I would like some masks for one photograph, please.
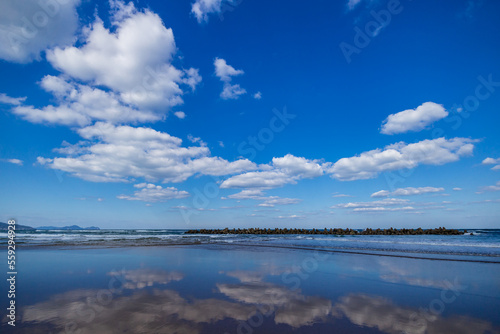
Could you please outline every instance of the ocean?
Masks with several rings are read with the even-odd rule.
[[[21,247],[57,246],[62,247],[118,247],[151,246],[186,245],[205,244],[228,244],[252,246],[273,247],[307,248],[330,251],[372,253],[383,255],[420,256],[429,257],[443,257],[500,262],[500,229],[467,229],[468,233],[461,235],[361,235],[349,236],[315,235],[241,235],[221,234],[217,235],[185,234],[186,230],[174,229],[111,229],[109,230],[37,230],[33,232],[17,232],[16,237],[16,244]],[[0,233],[0,239],[4,245],[7,240],[7,233]]]

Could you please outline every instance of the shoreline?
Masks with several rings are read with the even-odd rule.
[[[338,248],[311,247],[296,245],[272,245],[256,244],[234,243],[203,243],[198,243],[133,244],[122,245],[118,244],[110,245],[99,244],[85,245],[78,244],[58,245],[54,244],[40,245],[24,245],[23,249],[29,250],[38,249],[69,250],[88,250],[111,249],[116,249],[120,248],[125,249],[150,248],[174,248],[178,247],[187,248],[191,247],[196,248],[203,248],[224,250],[224,248],[228,248],[261,249],[270,249],[307,251],[328,253],[333,254],[362,255],[380,257],[401,258],[421,260],[446,261],[472,263],[479,263],[500,264],[500,256],[482,254],[482,255],[445,253],[428,253],[413,251],[393,251],[377,249],[346,248],[342,249]],[[494,259],[499,258],[499,261],[484,259]]]

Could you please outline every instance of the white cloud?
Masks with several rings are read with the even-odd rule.
[[[493,158],[487,157],[489,158],[485,158],[482,162],[482,164],[487,165],[495,164],[493,165],[496,165],[492,167],[491,170],[500,170],[500,158],[495,159]]]
[[[189,193],[185,191],[181,191],[174,187],[170,187],[164,188],[158,185],[142,183],[133,186],[142,190],[135,191],[133,196],[123,195],[116,196],[117,198],[127,200],[134,200],[148,202],[163,202],[167,201],[171,199],[177,199],[189,197]]]
[[[454,190],[452,191],[461,191],[462,189],[463,188],[456,187],[452,189]]]
[[[293,214],[294,215],[283,216],[279,216],[276,218],[281,219],[302,219],[306,217],[302,216],[301,216]]]
[[[116,124],[153,122],[163,119],[170,108],[183,103],[184,88],[193,90],[202,79],[196,68],[178,69],[171,62],[177,50],[172,30],[165,27],[160,17],[148,10],[137,11],[132,2],[127,5],[119,1],[111,1],[112,13],[111,24],[115,30],[109,31],[98,17],[91,26],[84,28],[81,45],[77,46],[60,47],[47,51],[47,58],[54,67],[63,73],[59,76],[46,75],[40,82],[41,87],[55,96],[57,104],[37,108],[33,106],[17,104],[11,111],[32,123],[48,123],[82,127],[90,124],[94,121],[104,121]]]
[[[337,161],[327,172],[332,174],[334,178],[345,181],[374,178],[381,172],[389,171],[407,168],[414,168],[421,164],[428,165],[440,165],[451,162],[458,161],[461,157],[471,155],[474,147],[473,143],[477,142],[477,140],[456,137],[451,139],[439,138],[431,140],[425,140],[412,144],[408,144],[401,142],[386,146],[383,150],[377,149],[361,153],[360,155],[348,158],[343,158]]]
[[[160,180],[164,182],[182,182],[194,174],[211,175],[229,175],[257,169],[255,164],[246,159],[230,162],[219,157],[211,157],[209,149],[204,145],[183,147],[181,139],[153,129],[144,127],[116,126],[105,123],[99,122],[93,125],[78,130],[79,135],[87,140],[74,146],[66,145],[62,148],[72,147],[59,153],[67,153],[66,157],[47,158],[38,157],[38,162],[51,168],[67,172],[77,177],[94,182],[126,182],[133,178],[143,178],[150,182]]]
[[[381,133],[390,135],[412,131],[419,131],[424,129],[429,125],[449,115],[443,106],[432,102],[426,102],[415,109],[410,109],[394,114],[389,115],[384,121],[382,125]]]
[[[288,153],[286,156],[279,158],[273,158],[272,163],[268,165],[261,166],[262,171],[250,172],[234,176],[226,180],[221,184],[221,188],[254,188],[267,189],[280,187],[289,184],[294,184],[301,179],[317,177],[323,175],[323,170],[330,164],[322,164],[317,160],[311,160],[301,157],[296,157]]]
[[[26,97],[23,97],[15,98],[5,95],[7,94],[1,93],[0,94],[0,103],[14,105],[19,105],[23,103],[26,99]]]
[[[435,193],[444,191],[444,188],[426,187],[420,187],[416,188],[412,187],[408,187],[406,188],[399,188],[391,192],[384,190],[379,191],[372,194],[371,197],[377,197],[398,196],[402,196],[419,195],[429,193]]]
[[[409,200],[405,199],[390,198],[386,198],[386,199],[374,201],[366,202],[353,202],[337,204],[337,205],[330,207],[333,208],[353,208],[351,209],[360,208],[373,208],[377,207],[396,206],[405,205],[409,204]]]
[[[244,74],[244,70],[237,70],[233,67],[232,66],[227,64],[226,60],[225,60],[221,58],[216,58],[214,61],[215,70],[215,74],[221,81],[226,82],[230,82],[233,76],[238,76]]]
[[[270,196],[266,198],[265,198],[264,202],[258,205],[258,206],[263,207],[274,207],[277,205],[287,205],[296,204],[302,201],[300,199],[290,198],[283,198],[276,196]]]
[[[225,100],[232,99],[237,99],[242,95],[246,94],[246,90],[240,87],[239,83],[234,85],[227,83],[225,83],[223,87],[223,91],[221,92],[220,97]]]
[[[331,196],[335,198],[346,197],[354,197],[351,195],[345,194],[335,193]]]
[[[227,64],[226,60],[217,57],[214,61],[215,71],[215,75],[224,83],[223,90],[220,95],[221,98],[226,99],[238,99],[242,95],[246,94],[246,90],[243,88],[241,88],[239,84],[231,84],[232,76],[238,76],[244,74],[244,70],[237,70],[233,67]]]
[[[197,19],[198,23],[208,22],[208,14],[216,13],[220,13],[222,5],[222,0],[196,0],[192,5],[191,13],[193,13]]]
[[[176,111],[178,112],[174,112],[174,115],[180,119],[184,119],[186,116],[186,114],[185,113],[181,111]]]
[[[120,1],[111,2],[113,8],[112,25],[116,29],[112,31],[106,28],[100,19],[96,19],[92,25],[84,28],[82,46],[57,47],[47,52],[47,58],[52,65],[66,75],[77,80],[93,86],[104,86],[110,88],[112,92],[101,93],[111,95],[117,106],[157,112],[156,119],[161,119],[166,110],[173,106],[183,104],[182,96],[184,92],[181,86],[185,85],[193,89],[201,80],[197,69],[192,68],[184,70],[176,68],[171,62],[177,50],[172,29],[166,28],[158,15],[148,10],[137,11],[131,2],[126,6]],[[56,88],[55,79],[51,78],[51,82],[42,83],[45,89],[61,95],[61,87]],[[97,92],[97,88],[87,88]],[[76,85],[82,90],[82,85]],[[72,98],[67,95],[66,99]]]
[[[74,42],[74,33],[78,26],[78,15],[76,9],[80,4],[80,0],[60,1],[48,1],[27,0],[23,1],[0,1],[0,59],[20,63],[27,63],[33,60],[40,60],[42,52],[49,48],[71,44]]]
[[[88,125],[94,120],[115,123],[122,123],[151,122],[160,120],[162,116],[161,114],[145,110],[140,110],[122,102],[119,95],[111,91],[106,91],[85,85],[78,84],[66,81],[61,78],[52,76],[45,76],[40,83],[42,87],[56,96],[58,101],[58,105],[49,105],[39,109],[32,106],[21,105],[13,108],[12,112],[33,123],[44,123],[57,124],[71,126],[83,126]]]
[[[262,94],[259,90],[259,92],[255,93],[253,96],[254,99],[260,100],[262,98]]]
[[[500,181],[498,181],[495,185],[482,187],[480,192],[479,193],[483,192],[496,191],[500,191]]]
[[[2,161],[14,164],[21,166],[23,165],[23,161],[19,159],[3,159],[0,161]]]
[[[274,207],[277,205],[285,205],[296,204],[300,202],[300,199],[290,198],[283,198],[276,196],[264,196],[263,190],[257,189],[245,189],[240,192],[235,194],[230,195],[226,198],[232,199],[243,200],[256,200],[262,202],[257,206],[264,207]]]

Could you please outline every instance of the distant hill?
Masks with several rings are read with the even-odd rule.
[[[16,224],[16,231],[32,231],[36,230],[32,227],[23,225]],[[9,225],[6,223],[4,223],[0,222],[0,231],[7,231]]]
[[[82,228],[82,227],[76,225],[73,225],[69,226],[60,227],[50,226],[43,226],[35,228],[38,230],[100,230],[100,228],[95,226],[87,227]]]

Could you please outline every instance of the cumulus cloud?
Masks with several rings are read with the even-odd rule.
[[[147,202],[163,202],[167,201],[171,199],[178,199],[188,197],[189,193],[185,191],[181,191],[174,187],[170,187],[164,188],[158,185],[143,183],[134,185],[134,187],[142,189],[141,190],[135,191],[133,196],[123,195],[117,196],[117,198],[127,200],[135,200]]]
[[[78,26],[78,15],[76,9],[80,5],[80,0],[62,1],[48,1],[27,0],[23,1],[4,1],[0,2],[0,59],[13,62],[22,63],[27,63],[32,61],[41,59],[41,53],[46,50],[54,47],[67,45],[74,43],[74,34]]]
[[[254,99],[260,100],[262,98],[262,94],[259,90],[259,92],[255,93],[253,96]]]
[[[234,84],[234,85],[227,83],[225,83],[223,89],[223,90],[220,95],[221,98],[225,100],[232,99],[237,99],[242,95],[246,94],[246,90],[243,88],[241,88],[239,84]]]
[[[147,109],[159,109],[171,107],[182,103],[182,93],[181,84],[186,84],[192,87],[201,80],[196,69],[180,70],[171,64],[172,59],[177,50],[172,29],[166,28],[158,15],[148,10],[138,11],[134,8],[132,3],[125,10],[123,6],[117,8],[112,25],[116,27],[116,31],[112,32],[103,26],[103,22],[98,19],[89,27],[85,29],[84,44],[78,47],[74,46],[63,48],[56,48],[47,53],[47,58],[55,68],[74,78],[95,85],[102,85],[108,87],[117,93],[123,102]]]
[[[226,180],[221,184],[221,188],[254,188],[267,189],[281,187],[287,184],[295,184],[298,180],[317,177],[323,175],[323,170],[330,165],[323,163],[317,160],[311,160],[301,157],[296,157],[288,153],[286,156],[279,158],[272,158],[272,164],[261,166],[261,169],[267,169],[255,172],[250,172],[234,176]]]
[[[222,0],[196,0],[192,5],[191,12],[196,18],[199,23],[208,22],[208,15],[214,13],[220,13],[222,6]]]
[[[246,90],[243,88],[241,88],[239,84],[231,84],[232,77],[237,76],[244,74],[244,70],[238,70],[231,66],[227,64],[226,60],[219,58],[214,59],[215,75],[224,83],[223,90],[220,95],[222,99],[238,99],[240,95],[246,94]]]
[[[57,98],[58,104],[37,108],[27,105],[20,105],[13,108],[12,112],[33,123],[52,124],[57,124],[69,126],[83,126],[88,125],[93,121],[104,121],[112,123],[122,123],[151,122],[160,120],[162,115],[151,111],[139,109],[130,105],[124,104],[120,99],[119,94],[112,91],[105,91],[101,89],[68,81],[61,78],[48,75],[42,79],[41,84],[44,89],[54,94]]]
[[[163,119],[170,108],[182,104],[185,90],[193,90],[202,79],[196,68],[180,69],[171,64],[177,51],[172,30],[165,27],[160,17],[149,10],[138,11],[131,2],[127,5],[120,1],[111,1],[112,12],[111,23],[113,31],[105,27],[103,22],[98,18],[89,26],[83,29],[82,43],[76,46],[56,47],[47,52],[47,58],[53,67],[62,72],[60,76],[47,75],[39,82],[42,88],[55,96],[56,104],[39,107],[18,104],[12,111],[30,122],[39,123],[48,123],[82,127],[90,124],[94,121],[104,121],[116,124],[123,123],[140,123],[157,121]]]
[[[181,119],[183,119],[187,116],[186,115],[185,113],[181,111],[176,111],[178,112],[174,112],[174,114],[177,118]]]
[[[410,131],[419,131],[424,129],[431,124],[449,115],[443,106],[432,102],[426,102],[415,109],[410,109],[402,111],[398,113],[389,115],[384,121],[382,125],[381,133],[390,135],[394,134],[403,133]]]
[[[0,103],[12,105],[21,105],[26,99],[26,97],[23,97],[15,98],[5,95],[7,94],[1,93],[0,94]]]
[[[408,168],[414,168],[421,164],[428,165],[440,165],[452,162],[457,161],[462,157],[471,155],[473,151],[475,140],[464,138],[459,138],[445,139],[444,137],[431,140],[425,140],[412,144],[408,144],[401,142],[386,146],[384,149],[377,149],[361,153],[360,155],[348,158],[343,158],[337,161],[327,172],[331,174],[335,178],[344,181],[348,181],[373,178],[382,172]]]
[[[492,167],[491,170],[500,170],[500,158],[496,158],[496,159],[488,157],[489,158],[485,158],[482,162],[483,165],[496,165]]]
[[[243,200],[256,200],[262,202],[257,206],[264,207],[274,207],[277,205],[285,205],[296,204],[300,202],[300,199],[290,198],[284,198],[276,196],[264,196],[262,189],[245,189],[240,192],[235,194],[230,195],[226,198],[232,199]]]
[[[399,196],[403,196],[418,195],[430,193],[435,193],[444,191],[444,188],[428,187],[420,187],[416,188],[412,187],[408,187],[406,188],[399,188],[391,192],[384,190],[379,191],[372,194],[371,197],[376,197]]]
[[[211,157],[209,149],[204,145],[183,147],[181,138],[174,137],[166,133],[143,127],[117,126],[107,123],[99,122],[93,125],[80,129],[76,131],[86,140],[66,151],[67,156],[51,158],[38,157],[38,162],[51,168],[67,172],[77,177],[94,182],[126,182],[134,178],[143,178],[149,181],[176,182],[182,182],[194,174],[209,175],[229,175],[257,169],[255,164],[246,159],[230,162],[219,157]]]
[[[15,158],[13,159],[1,159],[1,161],[2,161],[14,164],[20,166],[24,165],[23,164],[23,161],[19,159],[15,159]]]

